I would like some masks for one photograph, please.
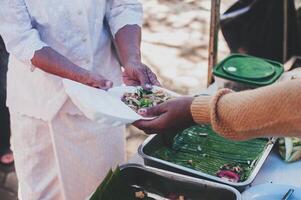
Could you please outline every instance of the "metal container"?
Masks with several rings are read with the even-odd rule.
[[[141,187],[147,191],[150,192],[162,195],[162,196],[170,194],[180,194],[185,197],[189,197],[196,200],[241,200],[241,196],[239,192],[235,189],[231,187],[217,183],[208,181],[206,180],[198,179],[178,174],[162,170],[149,167],[144,167],[140,165],[134,164],[127,164],[122,166],[121,167],[121,176],[127,183],[131,185],[135,185]]]
[[[258,86],[251,85],[239,82],[232,81],[224,78],[221,78],[217,76],[215,76],[215,82],[217,86],[218,90],[219,89],[227,88],[237,92],[247,90],[254,89],[258,87]]]
[[[189,168],[178,165],[161,159],[151,156],[151,154],[160,148],[164,146],[163,138],[159,135],[151,135],[145,140],[143,144],[139,146],[138,153],[144,160],[145,166],[151,166],[157,168],[174,172],[194,177],[199,178],[205,179],[221,183],[229,185],[241,191],[242,191],[253,182],[260,169],[264,163],[269,154],[273,147],[276,140],[276,138],[272,138],[267,144],[264,152],[260,158],[256,162],[253,170],[248,179],[242,182],[234,183],[236,182],[231,182],[227,180],[211,175]]]

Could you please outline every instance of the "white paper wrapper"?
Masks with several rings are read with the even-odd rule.
[[[149,118],[145,118],[141,116],[134,111],[121,101],[121,98],[125,92],[135,92],[137,88],[129,86],[124,86],[114,87],[107,91],[87,86],[64,78],[63,82],[65,90],[68,95],[81,112],[83,112],[87,118],[94,121],[107,124],[111,126],[119,126],[132,123],[138,120],[143,119],[151,119]],[[181,96],[178,94],[170,91],[163,88],[155,87],[154,86],[153,90],[162,90],[174,97]]]

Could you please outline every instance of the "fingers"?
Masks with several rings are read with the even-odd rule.
[[[140,86],[140,84],[139,80],[131,78],[126,72],[123,72],[122,77],[123,83],[124,83],[129,86]]]
[[[159,82],[157,77],[155,73],[153,73],[148,67],[147,69],[148,77],[152,85],[161,86],[160,82]]]
[[[145,131],[147,132],[153,130],[157,130],[157,131],[165,128],[164,122],[166,121],[166,117],[167,117],[166,111],[164,108],[164,102],[163,104],[145,109],[141,109],[137,112],[143,116],[149,116],[147,117],[154,116],[158,116],[158,117],[152,120],[140,120],[133,123],[133,125],[140,129]]]
[[[100,75],[94,74],[91,73],[88,78],[87,86],[88,84],[89,86],[101,89],[106,90],[112,87],[113,86],[113,82],[104,78],[104,77]]]
[[[146,132],[147,133],[151,134],[156,132],[158,133],[159,131],[164,129],[163,123],[162,123],[164,120],[164,116],[162,116],[153,120],[140,120],[133,123],[133,125],[142,130]]]
[[[91,86],[97,88],[105,90],[107,90],[113,86],[113,82],[105,79],[100,79],[96,80],[94,83],[93,82]]]
[[[157,77],[147,66],[142,63],[137,64],[132,65],[130,65],[124,68],[125,69],[123,73],[123,80],[125,84],[130,85],[137,85],[137,82],[139,82],[143,89],[150,90],[152,89],[152,85],[155,85],[160,86],[160,82],[158,81]]]
[[[148,76],[147,69],[146,67],[141,67],[143,68],[138,69],[137,74],[138,72],[138,77],[137,77],[139,80],[142,87],[143,88],[147,90],[153,89],[152,88],[152,84]]]
[[[142,68],[144,69],[143,74],[145,82],[144,82],[141,80],[140,79],[141,84],[144,89],[152,89],[151,85],[161,86],[161,85],[157,78],[156,74],[152,72],[152,70],[145,65],[143,64],[144,67]]]
[[[154,134],[162,134],[163,132],[156,130],[143,130],[144,133],[149,135]]]
[[[145,117],[153,117],[163,115],[161,114],[165,113],[165,110],[162,108],[164,108],[164,104],[162,104],[148,108],[143,108],[138,110],[138,114],[139,114]]]

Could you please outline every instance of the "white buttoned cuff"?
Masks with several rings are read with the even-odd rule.
[[[3,36],[5,41],[6,41],[6,46],[8,51],[13,54],[20,60],[28,64],[32,65],[31,60],[33,57],[36,51],[39,50],[48,45],[42,41],[41,40],[38,31],[34,29],[29,30],[22,34],[23,33],[16,34],[16,38],[15,36],[14,39],[12,39],[5,34],[1,35]]]
[[[127,25],[137,25],[141,27],[142,27],[143,19],[143,12],[142,5],[140,4],[127,4],[129,5],[125,5],[117,7],[112,9],[108,17],[108,19],[110,27],[113,37],[115,37],[116,33],[123,27]]]

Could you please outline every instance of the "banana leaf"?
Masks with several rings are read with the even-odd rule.
[[[136,200],[135,193],[137,190],[126,182],[122,177],[121,172],[119,167],[117,167],[114,171],[110,170],[103,181],[96,190],[95,192],[90,199],[91,200]],[[155,200],[146,196],[147,197],[138,200]]]
[[[300,159],[301,159],[301,138],[293,137],[286,137],[284,138],[280,138],[278,142],[278,147],[280,155],[286,162],[294,162]]]
[[[191,127],[179,133],[175,136],[171,134],[164,134],[173,136],[169,138],[171,145],[163,146],[152,153],[152,156],[182,166],[203,172],[215,176],[225,164],[233,164],[241,166],[243,169],[240,182],[247,179],[251,173],[255,165],[253,164],[260,158],[266,147],[268,140],[266,139],[255,139],[247,141],[243,141],[237,142],[229,140],[220,136],[213,131],[211,126],[205,125],[200,125]]]
[[[103,182],[100,185],[90,199],[91,200],[121,200],[119,199],[126,200],[132,200],[136,198],[134,196],[135,194],[132,188],[121,178],[120,173],[120,169],[118,166],[115,171],[110,170]]]
[[[90,200],[96,200],[100,199],[100,197],[104,189],[105,185],[107,185],[107,184],[111,178],[113,174],[113,173],[112,169],[111,169],[106,176],[103,181],[96,190],[94,194],[91,196]]]

